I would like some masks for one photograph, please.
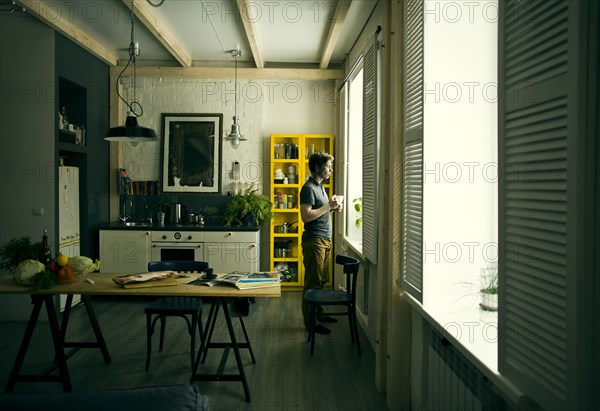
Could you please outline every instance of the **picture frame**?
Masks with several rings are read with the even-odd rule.
[[[162,156],[162,192],[170,192],[202,193],[221,194],[222,135],[223,114],[169,113],[162,113],[162,133],[163,137]]]

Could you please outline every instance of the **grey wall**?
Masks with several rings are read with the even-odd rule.
[[[35,241],[41,240],[43,229],[48,229],[50,239],[55,237],[55,172],[54,161],[55,157],[54,130],[55,119],[54,100],[55,87],[54,68],[55,35],[53,31],[32,17],[5,15],[0,16],[0,199],[0,242],[4,243],[13,237],[29,236]],[[0,295],[0,319],[24,319],[28,317],[31,305],[29,296],[12,296]],[[35,208],[43,208],[43,215],[35,217],[31,211]]]
[[[109,126],[109,69],[107,65],[62,35],[56,33],[56,79],[57,85],[59,76],[77,84],[87,89],[86,109],[86,145],[87,153],[83,157],[80,169],[80,177],[82,181],[80,185],[80,196],[81,254],[93,258],[99,258],[98,229],[109,221],[109,178],[116,178],[115,174],[109,177],[108,167],[109,163],[109,143],[103,139]]]
[[[57,159],[56,129],[58,82],[59,75],[87,88],[87,154],[82,156],[80,174],[82,178],[81,217],[82,255],[98,257],[98,228],[108,222],[108,155],[109,145],[102,139],[109,125],[109,71],[107,65],[29,15],[0,15],[0,163],[0,244],[15,237],[28,236],[35,242],[40,240],[44,229],[48,230],[51,248],[56,252],[57,230]],[[0,319],[26,320],[31,309],[30,296],[12,296],[0,295]]]

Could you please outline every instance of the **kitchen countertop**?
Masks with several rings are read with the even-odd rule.
[[[247,232],[249,231],[254,232],[261,230],[259,226],[225,226],[221,224],[206,224],[202,227],[197,225],[187,224],[183,224],[179,225],[175,224],[162,224],[164,225],[157,224],[133,226],[125,226],[119,222],[114,222],[100,228],[102,229],[111,230],[126,230],[130,231],[134,230],[141,231],[139,230],[154,231],[202,231],[206,232],[225,231],[238,232],[242,231]]]

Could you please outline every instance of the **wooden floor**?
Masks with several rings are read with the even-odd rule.
[[[282,297],[257,299],[245,321],[257,362],[253,365],[247,350],[241,351],[253,401],[247,404],[241,382],[196,382],[201,392],[209,397],[212,410],[387,410],[384,394],[378,392],[374,383],[374,354],[361,331],[363,353],[360,357],[351,342],[347,322],[344,317],[330,327],[334,331],[328,336],[317,335],[314,357],[310,354],[300,310],[301,292],[285,292]],[[127,300],[94,298],[94,306],[112,358],[111,364],[105,364],[98,349],[82,349],[67,360],[74,391],[80,391],[100,389],[189,383],[191,372],[187,327],[182,319],[174,318],[169,320],[163,353],[158,351],[158,333],[154,337],[152,358],[149,371],[145,371],[146,340],[144,307],[149,301],[143,298]],[[25,322],[0,322],[0,390],[4,389],[25,328]],[[39,322],[25,362],[23,372],[38,373],[52,363],[53,350],[47,322]],[[84,307],[78,306],[73,309],[67,340],[93,340]],[[60,383],[36,382],[32,383],[17,383],[14,392],[29,393],[63,392]],[[209,350],[205,366],[209,373],[215,372],[221,360],[222,349]],[[213,341],[228,341],[224,318],[219,316],[219,327]],[[235,357],[230,352],[225,371],[235,372]],[[207,317],[209,305],[205,303],[203,313]],[[234,323],[240,335],[239,322],[234,318]]]

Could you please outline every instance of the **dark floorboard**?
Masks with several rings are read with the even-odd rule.
[[[209,397],[212,411],[223,410],[386,410],[385,395],[377,391],[374,382],[374,354],[361,331],[363,354],[358,356],[355,345],[351,344],[348,322],[342,316],[339,323],[331,325],[333,332],[326,336],[317,335],[314,357],[310,357],[310,349],[302,322],[300,307],[301,292],[286,292],[279,298],[256,299],[245,322],[257,362],[252,364],[248,350],[241,351],[253,401],[247,404],[241,382],[196,382],[201,392]],[[98,349],[82,349],[67,360],[74,391],[189,383],[190,375],[189,337],[184,320],[176,318],[169,319],[164,352],[158,352],[158,333],[154,334],[152,358],[149,371],[145,372],[146,339],[144,306],[150,301],[142,298],[127,300],[112,298],[95,298],[93,303],[112,358],[111,364],[105,364]],[[25,329],[25,322],[0,322],[0,389],[4,388]],[[31,346],[25,361],[24,372],[36,373],[50,365],[53,357],[53,350],[47,322],[39,322]],[[73,311],[66,340],[94,340],[84,308],[78,305]],[[17,383],[14,392],[25,393],[63,392],[59,383],[36,382],[32,383]],[[217,371],[223,349],[214,349],[209,351],[204,367],[211,372]],[[228,341],[224,318],[220,315],[213,341]],[[224,372],[236,371],[234,355],[230,352]],[[237,335],[242,336],[238,320],[234,318]],[[210,305],[204,304],[203,314],[206,319]]]

